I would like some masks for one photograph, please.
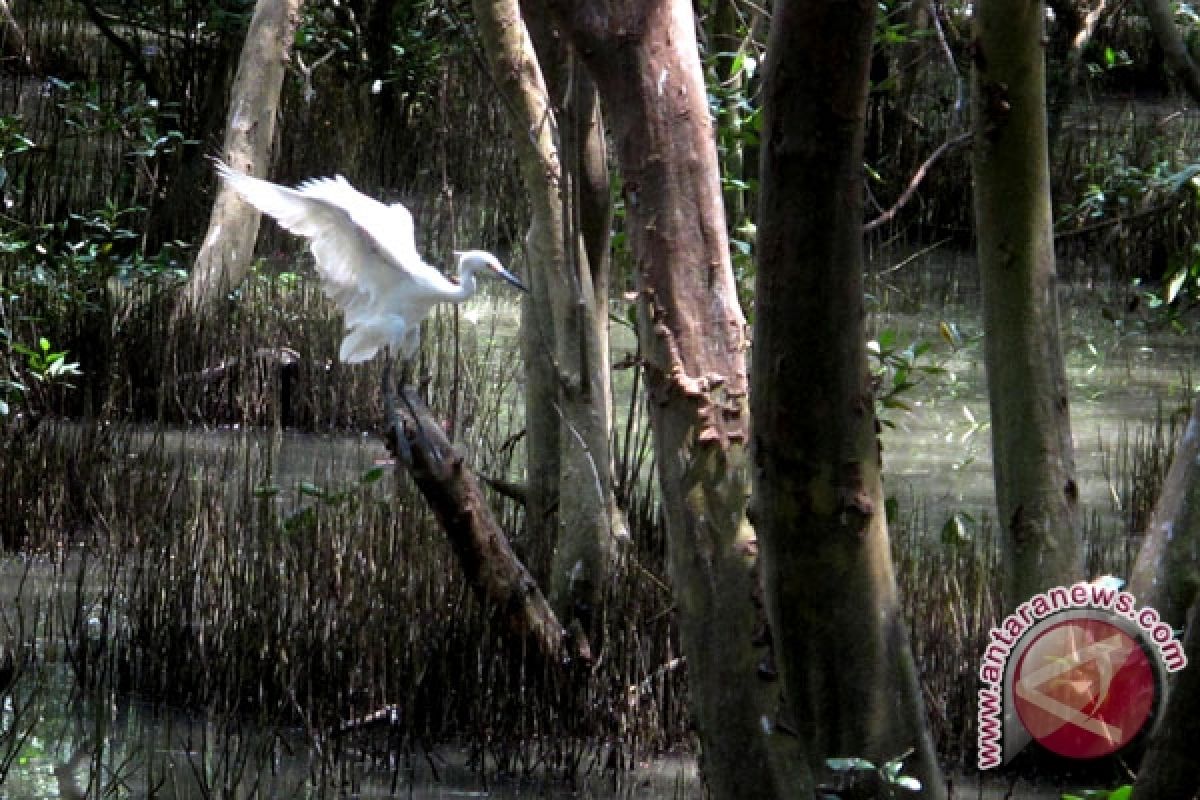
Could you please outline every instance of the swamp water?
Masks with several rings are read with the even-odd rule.
[[[410,739],[400,747],[356,751],[353,745],[251,717],[203,718],[140,701],[126,693],[80,685],[69,641],[71,628],[99,640],[126,621],[111,618],[113,605],[98,603],[105,572],[81,574],[81,558],[72,545],[37,559],[8,557],[0,567],[0,635],[34,651],[16,654],[37,667],[37,680],[20,680],[4,694],[0,720],[1,798],[156,797],[361,797],[408,796],[420,798],[553,796],[560,787],[494,779],[479,767],[480,753],[446,747],[430,755]],[[1187,403],[1197,349],[1196,340],[1133,322],[1115,324],[1097,312],[1072,312],[1064,300],[1064,327],[1072,395],[1072,420],[1082,504],[1093,529],[1121,537],[1129,510],[1128,459],[1120,455]],[[912,413],[890,410],[883,438],[887,489],[909,513],[919,513],[931,533],[956,514],[976,525],[991,513],[990,434],[976,312],[946,308],[938,315],[889,313],[876,317],[877,330],[893,329],[896,341],[937,340],[943,323],[952,324],[961,341],[932,351],[943,374],[929,377],[904,395]],[[202,484],[234,487],[277,504],[285,516],[313,497],[329,497],[330,487],[355,487],[367,474],[385,499],[393,490],[391,469],[377,473],[387,454],[375,436],[320,436],[258,431],[134,431],[115,438],[111,460],[155,462],[152,454],[172,453],[188,464],[189,480]],[[609,769],[607,746],[596,745],[582,751],[580,783],[563,795],[602,797],[697,797],[700,791],[693,759],[658,756],[621,773]],[[969,777],[957,784],[973,797],[1003,796],[1006,789],[982,789]],[[76,426],[62,425],[58,434],[65,442],[81,434]],[[1057,796],[1031,790],[1016,797]]]

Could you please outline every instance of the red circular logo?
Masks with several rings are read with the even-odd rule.
[[[1116,625],[1094,618],[1070,618],[1039,631],[1020,658],[1012,674],[1012,689],[1015,708],[1023,726],[1040,744],[1056,754],[1077,759],[1099,758],[1114,752],[1133,740],[1147,724],[1155,707],[1157,691],[1155,672],[1139,641]]]

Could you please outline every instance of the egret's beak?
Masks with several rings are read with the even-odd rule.
[[[515,275],[503,267],[498,260],[496,260],[488,254],[484,254],[489,256],[489,258],[483,259],[488,266],[495,275],[522,291],[529,292],[528,287]],[[452,251],[456,259],[460,259],[467,254],[462,251]]]
[[[496,274],[515,287],[522,291],[528,292],[529,290],[527,286],[521,282],[519,278],[504,268],[496,268]]]

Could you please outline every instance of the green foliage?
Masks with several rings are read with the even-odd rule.
[[[1130,783],[1113,789],[1084,789],[1063,793],[1062,800],[1130,800],[1133,788]]]
[[[1113,150],[1106,158],[1087,164],[1082,172],[1075,176],[1075,182],[1082,187],[1079,200],[1073,204],[1063,204],[1063,209],[1055,223],[1056,230],[1065,230],[1111,218],[1130,215],[1146,207],[1148,198],[1154,193],[1170,189],[1175,183],[1177,175],[1165,159],[1146,166],[1130,163],[1127,155]]]
[[[148,97],[132,102],[119,102],[105,98],[104,87],[97,81],[67,81],[51,76],[47,82],[57,96],[56,106],[63,112],[69,133],[67,137],[93,137],[111,135],[121,142],[126,158],[149,160],[173,153],[185,144],[201,144],[198,140],[187,139],[179,127],[178,109],[173,103],[160,107],[159,99]]]
[[[74,389],[70,379],[82,374],[77,362],[67,361],[68,351],[55,349],[46,337],[39,337],[35,347],[30,347],[12,340],[8,327],[2,327],[0,333],[3,343],[2,347],[8,363],[7,375],[0,375],[0,417],[8,416],[16,405],[29,406],[35,396],[41,396],[53,389]]]
[[[378,94],[386,88],[414,104],[425,104],[430,98],[429,91],[440,85],[437,79],[444,57],[461,42],[460,37],[448,35],[446,29],[452,21],[441,4],[428,0],[398,4],[392,7],[387,22],[390,26],[390,33],[383,37],[367,23],[379,21],[359,19],[351,5],[332,0],[304,3],[300,22],[295,33],[294,45],[303,61],[311,66],[331,56],[338,72],[370,87],[373,94]]]
[[[895,428],[895,424],[888,412],[895,411],[913,412],[913,407],[906,399],[910,393],[926,379],[948,374],[946,368],[934,358],[931,343],[915,339],[901,346],[896,330],[887,329],[881,332],[877,338],[867,342],[867,350],[871,363],[873,382],[876,389],[876,415],[882,425]]]
[[[1160,286],[1145,284],[1139,279],[1134,279],[1134,286],[1140,293],[1148,308],[1160,315],[1161,321],[1178,333],[1183,334],[1190,330],[1185,318],[1186,313],[1200,304],[1200,242],[1194,242],[1188,250],[1172,257]]]
[[[865,784],[874,783],[877,787],[877,796],[881,798],[893,798],[908,797],[920,792],[922,788],[921,782],[915,777],[903,774],[903,763],[912,753],[912,749],[878,766],[866,759],[855,757],[826,759],[826,766],[836,774],[837,780],[835,786],[824,786],[818,791],[819,796],[826,798],[838,798],[846,794],[855,794]]]
[[[301,481],[296,487],[296,494],[300,500],[309,499],[314,502],[302,506],[285,517],[280,523],[280,529],[286,536],[315,531],[322,510],[346,513],[354,510],[366,499],[371,488],[385,476],[385,469],[381,466],[374,466],[364,471],[352,486],[337,489],[325,488],[309,481]],[[270,482],[264,482],[253,490],[253,496],[263,501],[271,501],[283,492],[280,487]]]

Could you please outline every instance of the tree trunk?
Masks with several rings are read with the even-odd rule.
[[[1191,56],[1186,43],[1174,20],[1175,4],[1169,0],[1143,0],[1146,16],[1155,37],[1164,54],[1172,72],[1195,103],[1200,103],[1200,68]]]
[[[775,726],[779,688],[755,675],[764,650],[755,646],[756,543],[744,517],[746,494],[745,452],[748,429],[745,322],[738,304],[730,263],[715,148],[690,3],[685,0],[549,2],[599,88],[623,175],[627,228],[638,281],[640,334],[669,546],[669,568],[679,613],[681,642],[688,662],[691,708],[702,746],[703,770],[715,798],[800,797],[811,792],[811,781],[794,739]]]
[[[1197,768],[1196,745],[1200,738],[1200,594],[1187,614],[1188,620],[1182,643],[1188,666],[1175,674],[1167,707],[1138,769],[1138,776],[1133,789],[1132,800],[1176,800],[1180,798],[1195,798],[1200,790],[1200,772]]]
[[[926,797],[946,796],[924,712],[890,556],[871,376],[867,364],[863,283],[863,151],[875,5],[872,0],[832,5],[820,0],[777,0],[773,9],[764,87],[764,122],[752,395],[755,526],[760,540],[766,604],[787,700],[814,770],[831,757],[863,757],[878,765],[913,751],[909,771],[921,779]]]
[[[270,162],[276,119],[287,62],[302,0],[258,0],[247,33],[231,92],[224,146],[224,160],[235,170],[265,178]],[[250,264],[261,215],[240,198],[232,188],[220,183],[207,231],[195,261],[179,312],[199,312],[244,278]]]
[[[1200,398],[1194,398],[1192,415],[1177,446],[1139,552],[1130,582],[1130,590],[1143,605],[1155,608],[1164,620],[1176,628],[1182,628],[1186,623],[1187,611],[1200,591]]]
[[[1044,60],[1041,39],[1044,15],[1042,2],[983,0],[976,6],[973,96],[976,132],[974,155],[976,225],[984,311],[985,355],[993,436],[993,464],[999,519],[1005,534],[1006,602],[1011,606],[1047,588],[1079,579],[1083,571],[1065,369],[1060,342],[1047,149]]]
[[[531,41],[521,18],[516,0],[475,0],[474,9],[494,76],[511,112],[516,148],[524,182],[532,200],[532,219],[527,241],[529,264],[539,275],[550,310],[551,338],[537,338],[530,358],[552,364],[557,392],[537,395],[551,407],[529,408],[528,415],[551,414],[558,418],[558,533],[550,580],[552,602],[565,622],[577,622],[589,635],[617,552],[610,519],[612,477],[604,377],[608,369],[600,341],[607,328],[593,324],[598,309],[590,269],[576,236],[571,236],[563,190],[564,175],[554,137],[556,121]]]

